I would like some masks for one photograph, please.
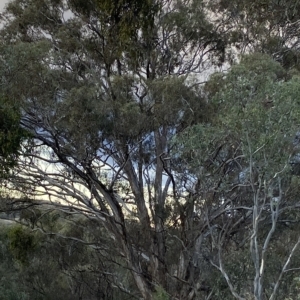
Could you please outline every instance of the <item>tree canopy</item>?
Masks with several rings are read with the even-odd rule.
[[[133,298],[154,299],[210,299],[215,298],[258,299],[281,297],[297,293],[297,258],[299,238],[296,232],[299,217],[297,199],[299,168],[299,102],[300,80],[298,69],[298,5],[288,1],[283,15],[284,4],[258,0],[251,5],[246,1],[217,1],[189,0],[145,1],[15,0],[10,2],[1,17],[0,46],[1,103],[0,112],[6,115],[0,122],[0,157],[13,162],[9,165],[12,169],[6,181],[6,188],[20,192],[21,198],[8,201],[9,209],[31,211],[30,217],[19,218],[20,222],[44,233],[59,236],[64,240],[70,239],[92,247],[91,253],[102,262],[109,256],[109,264],[103,263],[99,271],[103,275],[112,274],[108,282]],[[86,232],[72,232],[66,237],[63,231],[44,224],[45,211],[30,210],[36,206],[55,208],[65,220],[72,220],[73,214],[93,226],[87,226]],[[18,227],[10,236],[12,247],[19,253],[18,235],[29,237]],[[130,280],[120,280],[116,274],[121,270]],[[20,261],[28,259],[26,250]],[[102,239],[105,247],[98,246]],[[284,278],[288,284],[280,285]],[[282,254],[283,244],[288,245]]]

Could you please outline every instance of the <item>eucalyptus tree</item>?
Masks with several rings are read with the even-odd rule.
[[[251,2],[247,1],[235,1],[221,0],[219,1],[210,1],[210,5],[213,12],[214,17],[219,24],[219,29],[223,30],[226,29],[226,41],[232,46],[227,48],[227,54],[232,58],[236,58],[236,54],[253,52],[254,51],[270,54],[286,68],[298,68],[299,56],[299,39],[298,34],[299,28],[300,6],[299,1],[287,0],[280,1],[268,0],[256,0]]]
[[[197,124],[186,129],[177,138],[178,150],[174,152],[181,157],[181,164],[177,167],[187,170],[197,178],[199,183],[194,192],[199,195],[194,203],[194,210],[200,218],[206,218],[210,232],[209,238],[203,244],[208,250],[205,255],[207,259],[220,273],[226,281],[232,296],[237,299],[272,299],[285,297],[287,293],[286,286],[292,286],[298,271],[296,258],[299,252],[300,236],[286,224],[297,224],[299,219],[298,209],[297,187],[299,144],[298,140],[300,105],[299,99],[300,85],[299,74],[286,72],[282,66],[266,55],[256,54],[242,57],[241,62],[230,69],[228,73],[215,73],[204,87],[207,95],[219,110],[211,124]],[[284,242],[284,254],[280,253]],[[284,278],[285,284],[280,285]]]
[[[1,44],[1,92],[20,107],[22,128],[29,132],[32,139],[22,147],[23,155],[11,178],[14,188],[32,198],[44,199],[62,209],[68,207],[101,223],[106,229],[126,263],[143,298],[148,300],[155,289],[163,289],[174,298],[193,299],[202,292],[208,293],[209,289],[202,286],[200,268],[197,259],[203,236],[193,230],[193,206],[188,204],[193,200],[190,191],[193,185],[187,173],[179,175],[174,170],[176,159],[170,159],[171,138],[190,124],[209,121],[211,110],[193,77],[212,64],[222,61],[225,48],[222,35],[218,34],[210,20],[205,1],[146,1],[16,0],[10,2],[2,15]]]

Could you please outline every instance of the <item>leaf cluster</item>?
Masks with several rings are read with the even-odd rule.
[[[28,137],[25,130],[20,127],[20,114],[18,108],[14,107],[4,96],[0,100],[0,177],[4,177],[8,175],[10,169],[14,167],[17,161],[18,156],[21,145],[25,138]]]
[[[262,169],[272,173],[276,170],[282,170],[287,163],[292,151],[292,141],[298,129],[298,124],[300,109],[298,96],[300,85],[298,77],[287,79],[287,75],[281,66],[265,55],[255,54],[243,57],[240,63],[232,68],[225,76],[212,76],[206,87],[206,91],[218,112],[217,116],[209,126],[201,124],[190,128],[184,133],[185,151],[189,150],[198,165],[203,166],[208,159],[214,159],[219,148],[218,156],[221,161],[219,163],[215,162],[217,168],[234,154],[243,155],[248,163],[252,160]]]

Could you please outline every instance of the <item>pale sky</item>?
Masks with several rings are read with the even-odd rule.
[[[3,9],[5,5],[9,0],[0,0],[0,11],[3,10]]]

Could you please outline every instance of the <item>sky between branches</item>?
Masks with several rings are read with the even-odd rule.
[[[0,11],[2,11],[5,5],[6,4],[10,1],[8,0],[0,0]]]

